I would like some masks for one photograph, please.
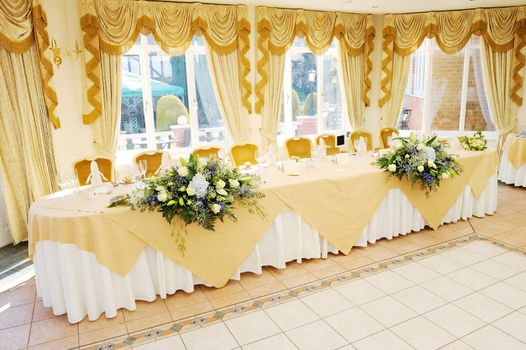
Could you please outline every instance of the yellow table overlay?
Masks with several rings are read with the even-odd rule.
[[[513,167],[518,170],[522,165],[526,164],[526,138],[522,138],[514,136],[509,136],[508,144],[505,148],[505,152],[507,152],[507,156],[508,160]]]
[[[122,276],[129,272],[143,249],[150,245],[193,273],[216,287],[224,286],[272,225],[277,215],[288,210],[296,212],[323,237],[347,255],[391,188],[399,188],[422,215],[429,225],[436,229],[449,209],[469,183],[476,197],[484,191],[487,179],[496,172],[496,153],[492,151],[475,152],[459,151],[461,165],[464,170],[461,175],[441,182],[440,190],[431,193],[429,198],[418,188],[412,188],[408,182],[392,178],[387,181],[387,173],[371,165],[373,158],[358,158],[343,166],[329,163],[305,169],[301,176],[290,177],[275,169],[268,169],[261,175],[265,182],[261,188],[266,197],[260,201],[268,217],[266,221],[242,208],[236,209],[237,223],[226,219],[224,223],[217,223],[215,231],[208,231],[196,225],[188,226],[187,251],[183,257],[177,250],[170,225],[157,213],[132,211],[125,207],[106,209],[101,213],[81,213],[47,216],[34,209],[30,219],[29,255],[31,259],[35,251],[35,242],[49,240],[77,245],[79,249],[95,253],[99,263]]]

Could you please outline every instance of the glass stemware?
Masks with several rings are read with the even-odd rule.
[[[139,161],[139,169],[142,181],[143,180],[144,180],[146,176],[147,168],[147,161],[143,159]]]

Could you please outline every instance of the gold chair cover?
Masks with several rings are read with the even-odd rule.
[[[311,142],[310,138],[300,137],[289,138],[285,143],[287,153],[289,158],[295,157],[302,158],[312,158],[311,149]]]
[[[248,162],[252,164],[257,164],[256,156],[258,151],[258,146],[254,144],[250,144],[241,144],[235,145],[231,148],[230,152],[232,160],[235,166],[239,166],[243,165]]]

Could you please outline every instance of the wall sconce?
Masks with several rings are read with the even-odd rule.
[[[51,43],[50,50],[53,54],[53,61],[57,68],[61,65],[63,60],[61,56],[65,56],[74,59],[78,59],[82,51],[79,46],[78,41],[75,41],[75,48],[71,51],[64,47],[58,47],[55,39],[52,39]]]

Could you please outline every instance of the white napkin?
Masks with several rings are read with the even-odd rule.
[[[299,173],[299,163],[294,160],[288,160],[283,162],[283,169],[286,174],[295,174]]]
[[[392,146],[392,135],[390,136],[388,136],[387,141],[387,146],[390,147]]]
[[[367,151],[365,140],[362,136],[359,140],[358,145],[358,153],[361,155],[365,155]]]
[[[349,163],[351,159],[350,160],[349,153],[337,153],[339,154],[335,154],[335,160],[337,164],[345,164]]]
[[[90,174],[87,179],[87,183],[89,183],[94,186],[99,186],[103,184],[103,180],[107,180],[104,176],[99,170],[97,162],[93,160],[90,165]]]

